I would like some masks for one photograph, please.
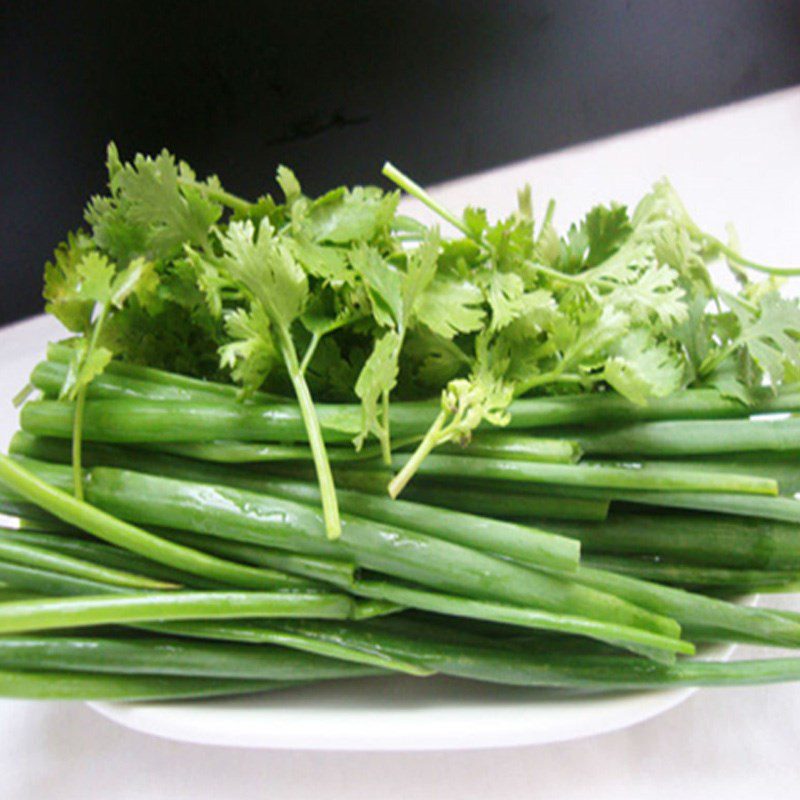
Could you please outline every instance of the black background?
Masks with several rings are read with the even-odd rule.
[[[370,0],[327,2],[108,2],[5,3],[0,30],[0,193],[0,323],[40,311],[41,265],[67,229],[78,226],[88,194],[102,190],[104,145],[115,138],[124,156],[168,147],[202,173],[217,172],[229,189],[251,197],[270,189],[276,163],[289,163],[312,193],[343,182],[375,182],[383,160],[390,158],[423,183],[435,181],[800,82],[800,3],[756,0],[678,0],[526,2],[410,2]]]

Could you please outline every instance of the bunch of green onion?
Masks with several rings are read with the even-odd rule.
[[[403,673],[423,677],[439,674],[499,684],[609,691],[681,685],[714,686],[800,680],[800,657],[728,662],[692,658],[705,644],[743,642],[783,648],[800,647],[800,615],[737,603],[741,595],[794,591],[800,579],[800,473],[793,462],[800,445],[800,423],[780,416],[800,410],[800,394],[765,395],[753,412],[711,390],[693,389],[639,407],[614,394],[520,399],[513,404],[510,426],[501,433],[478,432],[469,446],[450,445],[427,457],[400,501],[386,496],[387,466],[369,447],[357,454],[340,432],[342,419],[360,414],[358,406],[317,405],[343,512],[341,538],[328,539],[302,420],[296,405],[258,396],[238,403],[234,387],[114,362],[89,385],[83,411],[82,500],[72,495],[72,403],[58,400],[70,353],[56,344],[32,373],[31,384],[42,394],[21,409],[21,428],[0,464],[0,695],[30,698],[148,700],[238,695],[327,680]],[[393,407],[394,470],[404,463],[437,414],[436,405],[416,402]]]

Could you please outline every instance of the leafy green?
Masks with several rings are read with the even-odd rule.
[[[375,187],[357,187],[352,190],[341,188],[332,191],[309,204],[304,213],[303,228],[313,241],[340,244],[370,240],[390,225],[396,210],[399,199],[399,194],[385,194]]]
[[[603,379],[618,392],[639,405],[645,405],[648,399],[654,397],[666,397],[682,388],[684,376],[684,370],[679,358],[669,344],[658,340],[646,328],[636,328],[610,349],[611,357],[607,360],[603,369]]]
[[[225,330],[231,341],[221,346],[219,350],[221,365],[230,370],[234,381],[242,386],[245,395],[252,394],[262,386],[280,358],[272,339],[269,320],[259,305],[254,304],[249,311],[239,307],[225,316]]]
[[[356,448],[377,438],[387,464],[391,459],[391,400],[441,398],[441,413],[397,486],[408,479],[424,454],[445,441],[466,441],[480,424],[504,425],[512,398],[524,395],[614,391],[639,406],[689,386],[713,387],[721,394],[750,404],[764,383],[776,389],[800,376],[800,307],[781,295],[778,281],[752,282],[744,270],[776,271],[740,257],[734,236],[727,245],[697,227],[669,181],[660,180],[631,211],[618,203],[598,204],[560,237],[552,200],[537,220],[530,186],[518,193],[516,211],[495,220],[484,209],[470,206],[455,215],[391,164],[383,172],[459,232],[455,238],[443,238],[438,229],[397,213],[399,194],[374,187],[339,187],[315,198],[306,194],[298,177],[285,166],[278,167],[276,200],[269,193],[252,203],[227,192],[214,176],[203,179],[166,151],[124,162],[113,143],[107,152],[108,192],[90,200],[85,216],[91,231],[71,234],[45,267],[45,307],[77,336],[62,395],[75,401],[112,358],[235,383],[244,398],[260,390],[297,397],[315,460],[330,530],[335,536],[339,515],[314,401],[359,401],[360,425],[347,415]],[[709,267],[723,258],[738,278],[738,294],[725,293],[713,281]]]
[[[207,197],[204,189],[219,186],[215,179],[210,179],[204,186],[198,183],[192,170],[184,162],[178,163],[165,149],[155,159],[138,154],[132,163],[122,164],[115,146],[111,144],[108,151],[109,184],[110,196],[105,198],[92,198],[86,216],[98,245],[123,264],[139,254],[155,261],[176,255],[184,245],[206,245],[211,225],[218,221],[222,213],[222,206]]]
[[[572,225],[561,243],[557,266],[565,272],[574,273],[596,266],[604,262],[620,249],[633,231],[626,208],[613,203],[610,207],[599,205],[593,208],[579,225]]]
[[[379,419],[378,405],[382,398],[390,393],[396,385],[399,368],[398,364],[401,341],[400,335],[395,330],[388,330],[380,339],[376,340],[374,348],[364,365],[355,384],[355,392],[362,403],[362,423],[361,432],[356,439],[356,445],[360,450],[368,434],[372,433],[382,440],[388,436],[387,420]]]
[[[75,333],[85,333],[90,327],[94,301],[81,295],[80,286],[82,280],[78,267],[86,256],[94,251],[94,242],[82,232],[68,235],[67,241],[59,245],[54,252],[53,259],[45,264],[43,295],[46,301],[45,311],[54,316],[69,330]]]

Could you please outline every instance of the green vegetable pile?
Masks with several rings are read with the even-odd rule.
[[[736,603],[745,594],[793,591],[800,583],[799,421],[800,401],[800,305],[780,292],[788,271],[757,264],[697,226],[668,182],[662,181],[630,212],[621,205],[598,206],[560,236],[553,225],[554,204],[535,222],[529,188],[519,192],[517,211],[498,222],[476,207],[455,216],[389,163],[383,175],[434,211],[455,237],[398,212],[399,192],[359,186],[308,198],[290,169],[277,170],[282,199],[242,200],[164,152],[125,163],[112,144],[108,152],[109,192],[88,202],[85,229],[70,235],[45,268],[45,306],[73,335],[50,346],[18,397],[21,427],[0,465],[0,695],[38,698],[148,700],[245,694],[312,681],[392,673],[441,674],[504,684],[614,690],[675,685],[730,685],[800,679],[800,657],[725,663],[688,658],[704,643],[741,642],[800,648],[800,614]],[[716,262],[734,272],[738,290],[721,288],[708,269]]]

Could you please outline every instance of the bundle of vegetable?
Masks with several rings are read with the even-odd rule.
[[[700,642],[741,642],[800,647],[800,616],[725,600],[748,592],[791,591],[800,579],[800,475],[794,464],[800,429],[788,414],[800,409],[800,307],[781,294],[780,271],[748,261],[694,224],[668,182],[660,182],[630,215],[622,205],[598,206],[560,238],[553,227],[553,203],[535,226],[529,189],[520,193],[518,211],[498,223],[471,207],[458,218],[389,164],[383,173],[459,231],[454,239],[397,212],[399,194],[362,186],[308,198],[289,169],[277,170],[283,200],[242,201],[164,153],[126,163],[108,148],[109,194],[89,201],[86,230],[70,235],[44,271],[47,307],[75,336],[51,346],[20,395],[21,426],[0,466],[0,694],[24,697],[150,699],[259,692],[309,681],[399,672],[421,676],[439,673],[498,683],[611,690],[672,685],[725,685],[799,679],[800,659],[721,663],[687,660]],[[715,284],[708,265],[724,258],[739,283],[735,294]]]

